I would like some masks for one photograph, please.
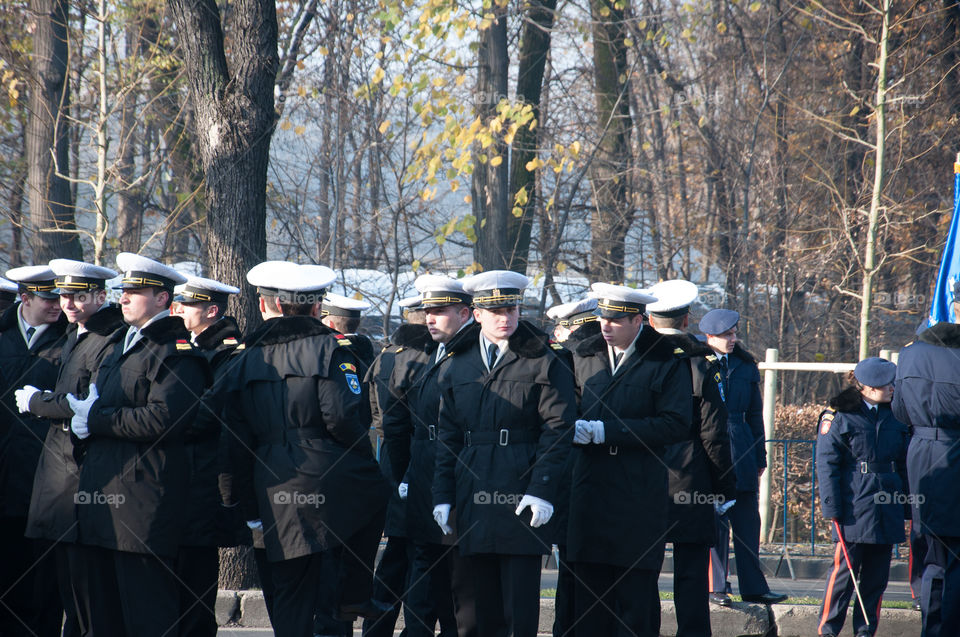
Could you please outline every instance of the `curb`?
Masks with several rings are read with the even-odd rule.
[[[780,637],[807,637],[818,634],[819,608],[815,606],[785,605],[766,605],[735,602],[731,608],[711,606],[711,627],[714,637],[761,637],[773,635]],[[242,628],[269,628],[270,624],[262,593],[258,590],[239,591],[219,590],[215,609],[218,625]],[[904,609],[884,609],[881,614],[881,623],[875,637],[919,637],[921,630],[921,615],[915,611]],[[661,601],[661,635],[675,635],[677,631],[676,613],[673,601]],[[539,633],[551,634],[555,613],[554,598],[541,598]],[[845,627],[846,632],[852,625],[852,606]],[[403,628],[402,613],[397,622],[396,631]]]

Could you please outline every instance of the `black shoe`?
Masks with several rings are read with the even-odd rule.
[[[913,610],[918,611],[922,611],[922,608],[920,600],[913,600],[912,607]]]
[[[780,603],[788,599],[788,596],[784,594],[778,594],[770,592],[758,595],[741,595],[743,601],[745,602],[767,604],[775,604]]]
[[[724,607],[729,607],[732,605],[732,601],[730,597],[726,593],[714,592],[709,593],[709,601],[714,604]]]
[[[345,604],[340,607],[340,621],[353,621],[358,617],[366,619],[377,619],[392,608],[391,604],[385,603],[374,599],[370,599],[364,602],[352,604]]]

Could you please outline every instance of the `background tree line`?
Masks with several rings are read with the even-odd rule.
[[[230,2],[167,0],[11,0],[0,7],[0,113],[0,261],[14,265],[64,256],[109,262],[119,250],[142,251],[169,261],[200,260],[209,275],[240,285],[245,268],[268,257],[395,273],[430,270],[464,272],[509,266],[542,282],[541,308],[565,300],[589,280],[625,281],[640,286],[679,276],[705,285],[705,305],[737,308],[751,348],[778,347],[784,359],[856,360],[864,332],[869,352],[904,344],[924,315],[952,204],[950,169],[958,145],[960,2],[926,1],[568,0],[234,0]],[[785,379],[791,400],[821,396],[829,387]],[[234,309],[243,318],[254,316],[250,304]]]

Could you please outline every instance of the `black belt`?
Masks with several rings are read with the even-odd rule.
[[[862,461],[858,463],[858,468],[860,473],[890,473],[897,472],[896,461],[872,462]]]
[[[414,431],[413,438],[415,440],[437,440],[437,425],[427,425],[429,426],[416,427]]]
[[[540,436],[540,432],[531,430],[521,430],[501,429],[498,431],[467,431],[464,435],[464,446],[470,446],[484,444],[495,444],[501,446],[508,446],[509,444],[530,443],[537,442]]]
[[[262,444],[283,444],[289,441],[299,441],[323,438],[328,438],[329,434],[325,428],[321,427],[305,427],[301,428],[292,428],[284,429],[276,435],[259,441]]]
[[[945,429],[937,427],[913,427],[912,435],[919,438],[932,440],[953,441],[960,440],[960,430],[952,429]]]

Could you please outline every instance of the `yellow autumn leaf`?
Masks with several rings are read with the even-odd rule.
[[[290,130],[292,128],[292,124],[289,120],[285,120],[281,123],[280,128],[281,130],[286,131]]]
[[[503,161],[502,156],[496,156],[492,158],[491,157],[490,162],[489,162],[491,166],[495,167],[500,165]]]
[[[305,126],[301,125],[299,125],[294,128],[295,135],[303,135],[305,131]]]
[[[380,134],[384,134],[391,125],[391,121],[389,120],[384,120],[380,125],[378,129],[380,133]]]
[[[374,72],[371,80],[373,84],[379,84],[383,79],[385,75],[384,71],[381,67],[377,67]]]
[[[419,269],[421,264],[421,263],[419,259],[415,259],[411,264],[412,269],[415,274]]]
[[[565,272],[567,268],[566,264],[562,262],[559,262],[556,267],[556,271],[561,274]]]
[[[305,87],[301,85],[301,86],[298,87],[297,93],[299,97],[306,97],[307,92]]]

